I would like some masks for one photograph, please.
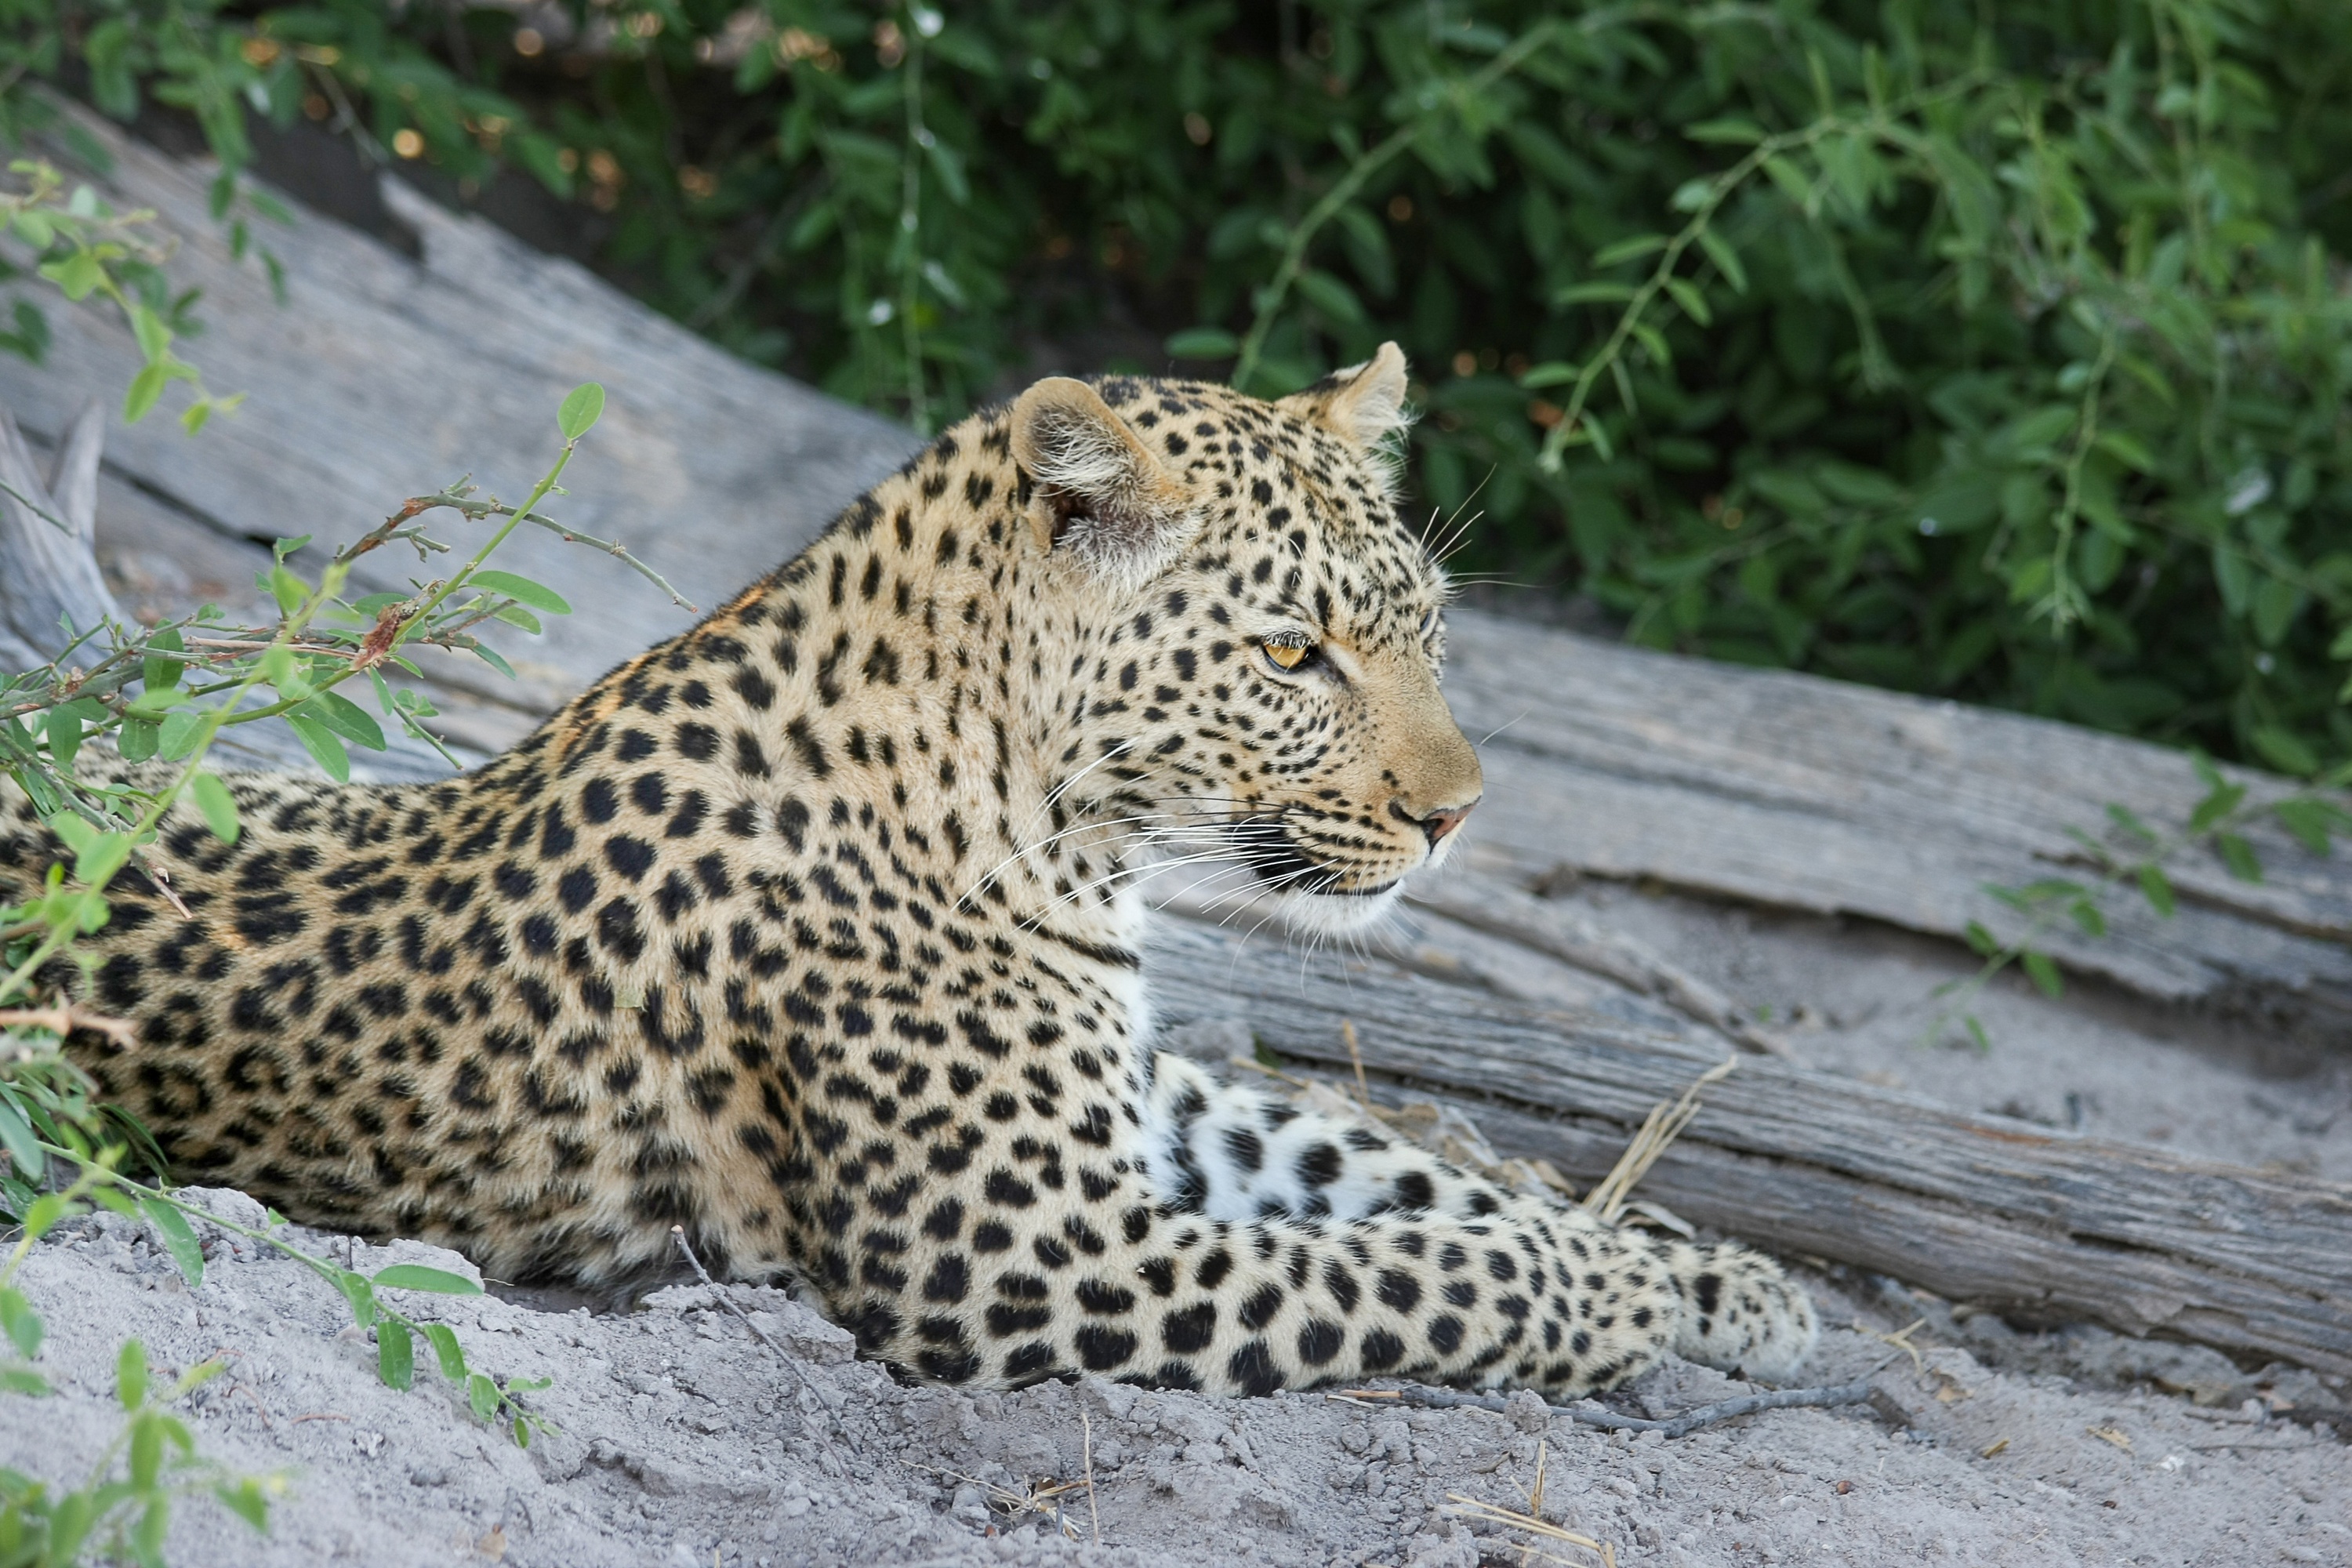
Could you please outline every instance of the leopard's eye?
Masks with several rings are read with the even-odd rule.
[[[1268,639],[1263,642],[1262,647],[1266,656],[1276,667],[1285,670],[1293,670],[1304,664],[1314,650],[1307,644]]]

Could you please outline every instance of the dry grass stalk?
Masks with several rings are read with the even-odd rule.
[[[1357,1083],[1359,1099],[1366,1113],[1376,1117],[1380,1114],[1375,1109],[1369,1092],[1368,1081],[1356,1029],[1351,1020],[1342,1020],[1342,1035],[1349,1055]]]
[[[1739,1058],[1733,1057],[1698,1077],[1671,1107],[1662,1104],[1653,1108],[1640,1129],[1606,1177],[1585,1196],[1581,1205],[1607,1224],[1615,1224],[1622,1216],[1633,1188],[1692,1121],[1698,1110],[1698,1090],[1734,1071]]]
[[[28,1027],[47,1030],[62,1037],[80,1029],[103,1034],[122,1049],[133,1048],[137,1042],[131,1025],[128,1021],[104,1015],[72,1003],[62,1003],[52,1007],[0,1008],[0,1028]]]
[[[1915,1372],[1923,1376],[1926,1369],[1920,1349],[1910,1342],[1909,1337],[1927,1322],[1927,1318],[1920,1318],[1892,1334],[1876,1333],[1857,1321],[1855,1326],[1857,1330],[1891,1346],[1910,1356],[1915,1365]]]
[[[1548,1448],[1548,1441],[1539,1440],[1537,1471],[1525,1512],[1449,1492],[1447,1511],[1475,1522],[1497,1524],[1564,1543],[1593,1554],[1605,1568],[1616,1568],[1613,1544],[1568,1530],[1542,1519]],[[1567,1568],[1591,1568],[1585,1564],[1542,1551],[1531,1543],[1520,1542],[1512,1547],[1524,1565],[1538,1561],[1565,1564]]]
[[[1090,1456],[1087,1480],[1024,1482],[1020,1489],[988,1481],[967,1473],[909,1461],[907,1467],[980,1488],[986,1495],[986,1507],[1012,1520],[1032,1511],[1052,1521],[1064,1536],[1074,1542],[1081,1539],[1079,1531],[1066,1513],[1059,1499],[1085,1490],[1092,1502]],[[1099,1545],[1099,1515],[1095,1518],[1096,1542]]]
[[[1085,1483],[1089,1507],[1093,1542],[1098,1548],[1102,1543],[1096,1483],[1092,1464],[1092,1444],[1090,1414],[1081,1408],[1081,1414],[1084,1435],[1084,1459]]]
[[[1326,1082],[1281,1071],[1250,1057],[1229,1056],[1230,1064],[1286,1085],[1293,1100],[1304,1108],[1402,1135],[1446,1161],[1520,1194],[1569,1203],[1578,1202],[1575,1185],[1551,1162],[1538,1157],[1502,1157],[1487,1142],[1474,1121],[1457,1107],[1418,1099],[1391,1109],[1372,1101],[1358,1034],[1352,1020],[1342,1020],[1341,1032],[1355,1076],[1354,1100]],[[1633,1189],[1693,1120],[1699,1109],[1698,1091],[1733,1071],[1738,1060],[1733,1057],[1698,1077],[1674,1103],[1654,1106],[1608,1175],[1582,1199],[1582,1206],[1610,1225],[1620,1222],[1631,1207],[1654,1224],[1685,1236],[1695,1234],[1688,1224],[1655,1204],[1632,1202]]]

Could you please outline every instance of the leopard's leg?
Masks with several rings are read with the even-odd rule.
[[[1488,1386],[1536,1386],[1565,1399],[1612,1386],[1657,1360],[1668,1345],[1681,1299],[1652,1249],[1535,1208],[1475,1220],[1425,1211],[1393,1211],[1349,1221],[1277,1215],[1234,1223],[1171,1209],[1134,1161],[1104,1149],[1097,1162],[976,1167],[926,1196],[884,1267],[870,1267],[832,1296],[831,1309],[870,1352],[944,1382],[1014,1386],[1068,1373],[1092,1373],[1149,1384],[1249,1394],[1386,1375]]]
[[[1809,1297],[1773,1261],[1737,1244],[1691,1244],[1607,1226],[1580,1208],[1507,1191],[1412,1144],[1367,1126],[1298,1108],[1250,1084],[1219,1085],[1195,1064],[1163,1053],[1156,1063],[1148,1125],[1155,1173],[1163,1172],[1179,1205],[1226,1221],[1275,1216],[1359,1218],[1397,1209],[1506,1223],[1532,1213],[1559,1230],[1649,1254],[1679,1289],[1672,1342],[1675,1352],[1696,1362],[1777,1381],[1789,1375],[1811,1354],[1819,1331]],[[1606,1271],[1586,1268],[1579,1278],[1583,1289],[1607,1295]]]

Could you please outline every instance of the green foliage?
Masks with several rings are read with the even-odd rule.
[[[2066,831],[2092,880],[2049,877],[2020,887],[1987,885],[1982,889],[2021,919],[2006,941],[1979,921],[1968,921],[1963,935],[1983,963],[1973,974],[1937,988],[1936,996],[1955,998],[1937,1012],[1926,1031],[1927,1043],[1935,1043],[1958,1023],[1979,1049],[1990,1049],[1990,1037],[1969,1005],[2000,973],[2016,963],[2043,994],[2055,1001],[2064,990],[2059,963],[2042,947],[2051,933],[2071,921],[2086,938],[2104,938],[2110,929],[2108,899],[2117,891],[2136,891],[2159,920],[2172,919],[2179,902],[2168,868],[2201,850],[2241,881],[2261,882],[2265,875],[2259,856],[2242,831],[2258,818],[2270,817],[2312,856],[2328,857],[2337,836],[2352,837],[2352,817],[2340,795],[2352,781],[2352,763],[2340,765],[2293,793],[2250,804],[2248,785],[2230,779],[2204,754],[2193,752],[2189,759],[2206,791],[2178,826],[2159,828],[2118,802],[2106,805],[2106,824],[2099,834],[2071,826]]]
[[[0,232],[35,257],[33,271],[72,303],[101,298],[120,310],[143,360],[125,394],[121,416],[135,425],[155,408],[169,385],[188,383],[194,395],[180,415],[183,427],[193,436],[215,415],[234,411],[243,395],[216,396],[206,390],[197,368],[173,352],[174,340],[189,330],[192,296],[172,296],[160,249],[142,238],[141,231],[152,214],[116,214],[84,183],[72,187],[47,163],[16,159],[7,171],[22,190],[0,189]],[[46,317],[34,301],[19,298],[11,309],[16,330],[0,333],[0,348],[39,363],[51,338]],[[18,275],[18,268],[0,261],[0,279]]]
[[[260,581],[281,610],[274,626],[228,627],[214,608],[158,626],[97,626],[46,667],[0,678],[0,776],[25,792],[74,858],[51,867],[35,897],[0,909],[0,1210],[22,1227],[0,1279],[0,1394],[38,1397],[49,1390],[36,1366],[45,1326],[13,1279],[36,1242],[60,1220],[97,1205],[144,1223],[193,1289],[202,1284],[205,1257],[190,1216],[296,1258],[344,1298],[358,1326],[376,1331],[380,1380],[397,1390],[412,1387],[419,1337],[475,1418],[500,1424],[520,1446],[548,1425],[522,1402],[545,1381],[500,1381],[470,1366],[454,1331],[401,1310],[402,1293],[478,1294],[473,1280],[420,1265],[394,1265],[369,1276],[304,1251],[275,1233],[218,1219],[120,1168],[130,1158],[161,1175],[163,1155],[133,1117],[95,1098],[90,1081],[60,1050],[70,1031],[102,1031],[131,1044],[131,1026],[40,991],[111,916],[106,892],[114,877],[137,868],[173,805],[186,798],[218,838],[234,842],[240,829],[235,796],[203,760],[223,728],[281,719],[331,776],[349,777],[349,745],[384,750],[383,719],[428,742],[429,703],[383,679],[384,665],[416,672],[402,650],[422,645],[471,650],[503,670],[506,664],[473,629],[493,619],[540,629],[532,613],[568,614],[569,605],[544,584],[485,564],[524,521],[627,557],[537,512],[602,413],[603,388],[589,383],[563,399],[561,455],[520,507],[479,499],[463,483],[405,505],[331,558],[314,583],[287,563],[307,540],[282,541]],[[221,1368],[206,1363],[165,1393],[153,1389],[142,1349],[124,1344],[117,1384],[129,1423],[86,1487],[69,1491],[0,1469],[0,1568],[73,1564],[93,1551],[160,1565],[173,1497],[205,1490],[263,1529],[271,1482],[232,1477],[196,1454],[191,1432],[166,1407]],[[451,574],[348,602],[341,596],[355,558],[397,541],[426,561],[449,550],[416,520],[439,508],[494,527]],[[84,782],[75,771],[85,744],[108,738],[125,759],[173,764],[136,784]],[[346,687],[374,701],[375,714],[338,689]]]
[[[269,1500],[286,1489],[282,1476],[240,1476],[201,1456],[192,1431],[170,1408],[227,1368],[218,1357],[197,1364],[160,1387],[141,1342],[131,1339],[118,1352],[114,1389],[126,1422],[79,1487],[64,1488],[0,1467],[0,1568],[68,1568],[94,1553],[151,1568],[160,1568],[175,1499],[208,1494],[259,1531],[266,1531]],[[87,1210],[93,1199],[117,1210],[131,1206],[107,1159],[89,1161],[64,1191],[44,1194],[17,1212],[23,1231],[0,1270],[0,1394],[39,1398],[51,1391],[35,1363],[45,1337],[45,1324],[14,1279],[35,1245],[61,1220]],[[193,1233],[170,1198],[153,1193],[139,1204],[192,1281],[201,1277],[201,1254]]]
[[[197,115],[236,183],[251,153],[242,115],[320,118],[385,159],[421,158],[468,188],[511,169],[601,216],[605,267],[660,306],[740,351],[929,426],[1018,384],[1039,341],[1129,342],[1108,368],[1189,367],[1282,392],[1397,336],[1426,377],[1412,451],[1422,491],[1441,509],[1482,508],[1465,562],[1580,588],[1620,615],[1637,641],[2004,704],[2189,742],[2307,776],[2352,747],[2339,697],[2352,656],[2352,443],[2344,438],[2352,125],[2337,110],[2352,46],[2332,0],[2028,0],[1553,5],[1540,0],[980,1],[950,9],[830,0],[670,0],[532,14],[350,1],[224,15],[203,0],[0,2],[0,53],[37,78],[79,60],[101,107],[128,114],[142,89]]]

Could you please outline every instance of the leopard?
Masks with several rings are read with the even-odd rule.
[[[1448,574],[1400,504],[1398,437],[1409,422],[1406,360],[1394,343],[1278,400],[1176,377],[1049,378],[948,428],[790,560],[692,626],[611,670],[509,751],[453,779],[386,785],[265,772],[224,774],[243,828],[224,842],[189,805],[164,817],[157,847],[179,906],[133,871],[111,892],[111,917],[53,982],[131,1031],[76,1030],[68,1056],[154,1132],[182,1178],[243,1190],[316,1226],[450,1246],[495,1279],[623,1290],[675,1265],[674,1232],[723,1279],[790,1282],[906,1378],[987,1389],[1084,1375],[1240,1396],[1386,1377],[1575,1397],[1618,1386],[1672,1353],[1771,1382],[1801,1365],[1818,1331],[1807,1292],[1775,1261],[1746,1247],[1613,1226],[1569,1203],[1504,1188],[1373,1124],[1319,1112],[1159,1049],[1140,960],[1153,912],[1146,869],[1218,857],[1297,931],[1363,931],[1448,857],[1485,788],[1480,762],[1441,694]],[[25,897],[60,849],[19,793],[0,805],[0,898]]]

